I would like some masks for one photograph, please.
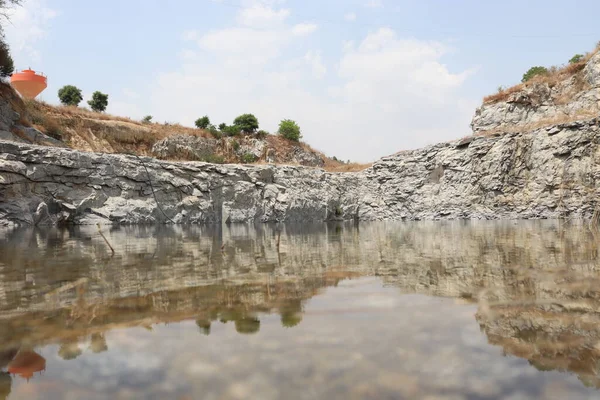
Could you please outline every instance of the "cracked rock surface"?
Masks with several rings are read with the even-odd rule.
[[[600,174],[599,118],[552,126],[526,133],[487,137],[475,137],[403,152],[380,160],[364,171],[351,173],[329,173],[317,168],[293,166],[253,165],[216,165],[200,162],[171,162],[121,155],[82,152],[68,149],[0,141],[0,225],[27,224],[88,224],[191,223],[356,220],[482,219],[555,218],[585,218],[591,216],[597,203]]]

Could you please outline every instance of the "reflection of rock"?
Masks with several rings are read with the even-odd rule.
[[[96,228],[16,230],[0,232],[0,348],[13,348],[23,343],[64,343],[75,337],[92,339],[92,350],[105,348],[103,334],[110,329],[147,325],[160,322],[195,321],[201,333],[208,334],[214,321],[233,322],[240,333],[259,332],[262,313],[278,313],[284,327],[294,327],[301,321],[304,303],[325,288],[350,277],[379,276],[387,286],[397,287],[401,292],[456,297],[482,303],[478,319],[491,343],[502,345],[508,353],[525,357],[538,368],[551,368],[576,372],[588,384],[595,383],[594,363],[597,358],[595,346],[600,340],[600,324],[595,313],[600,309],[598,243],[587,228],[551,222],[513,223],[459,223],[350,224],[265,226],[234,225],[227,227],[119,227],[103,230],[117,251],[112,258]],[[70,354],[81,352],[75,345]],[[27,265],[27,274],[23,273],[22,265]]]

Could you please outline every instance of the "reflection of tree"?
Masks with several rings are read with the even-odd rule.
[[[208,336],[210,333],[211,325],[211,321],[204,319],[200,319],[196,320],[196,325],[201,329],[203,334]]]
[[[260,327],[260,320],[255,317],[245,317],[235,320],[235,327],[237,332],[241,334],[253,334],[259,331]]]
[[[69,360],[77,358],[78,356],[82,354],[82,350],[80,349],[77,341],[70,341],[62,344],[59,349],[58,355],[65,360]]]
[[[91,335],[91,348],[94,353],[100,353],[108,350],[105,337],[103,333],[95,333]]]
[[[12,386],[12,379],[9,373],[0,372],[0,400],[6,400],[8,399],[11,392]]]
[[[291,328],[299,324],[302,320],[302,303],[300,299],[294,299],[281,306],[279,310],[281,317],[281,322],[282,326],[287,328]]]

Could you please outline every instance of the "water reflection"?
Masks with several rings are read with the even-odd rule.
[[[460,223],[346,224],[305,226],[155,227],[106,227],[104,234],[116,249],[114,256],[95,228],[0,231],[0,371],[0,400],[11,392],[11,372],[30,379],[33,370],[42,371],[42,362],[31,349],[53,345],[60,360],[71,361],[90,353],[99,356],[110,352],[109,331],[125,328],[153,329],[156,325],[193,321],[198,335],[212,337],[215,324],[232,324],[239,335],[260,336],[263,318],[276,314],[283,328],[297,329],[302,326],[307,301],[341,282],[361,277],[375,276],[402,293],[412,293],[455,298],[477,306],[476,320],[491,345],[502,347],[504,354],[526,359],[534,368],[574,373],[587,386],[600,388],[600,285],[598,246],[594,234],[585,227],[548,222],[508,223]],[[324,316],[336,321],[346,311],[343,307]],[[14,367],[15,360],[29,359],[28,363]]]

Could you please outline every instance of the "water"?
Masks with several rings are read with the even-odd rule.
[[[366,399],[534,399],[589,399],[600,397],[600,286],[599,235],[583,226],[552,222],[425,222],[317,225],[305,226],[139,227],[102,228],[104,234],[115,250],[114,256],[96,228],[0,230],[0,399]]]

